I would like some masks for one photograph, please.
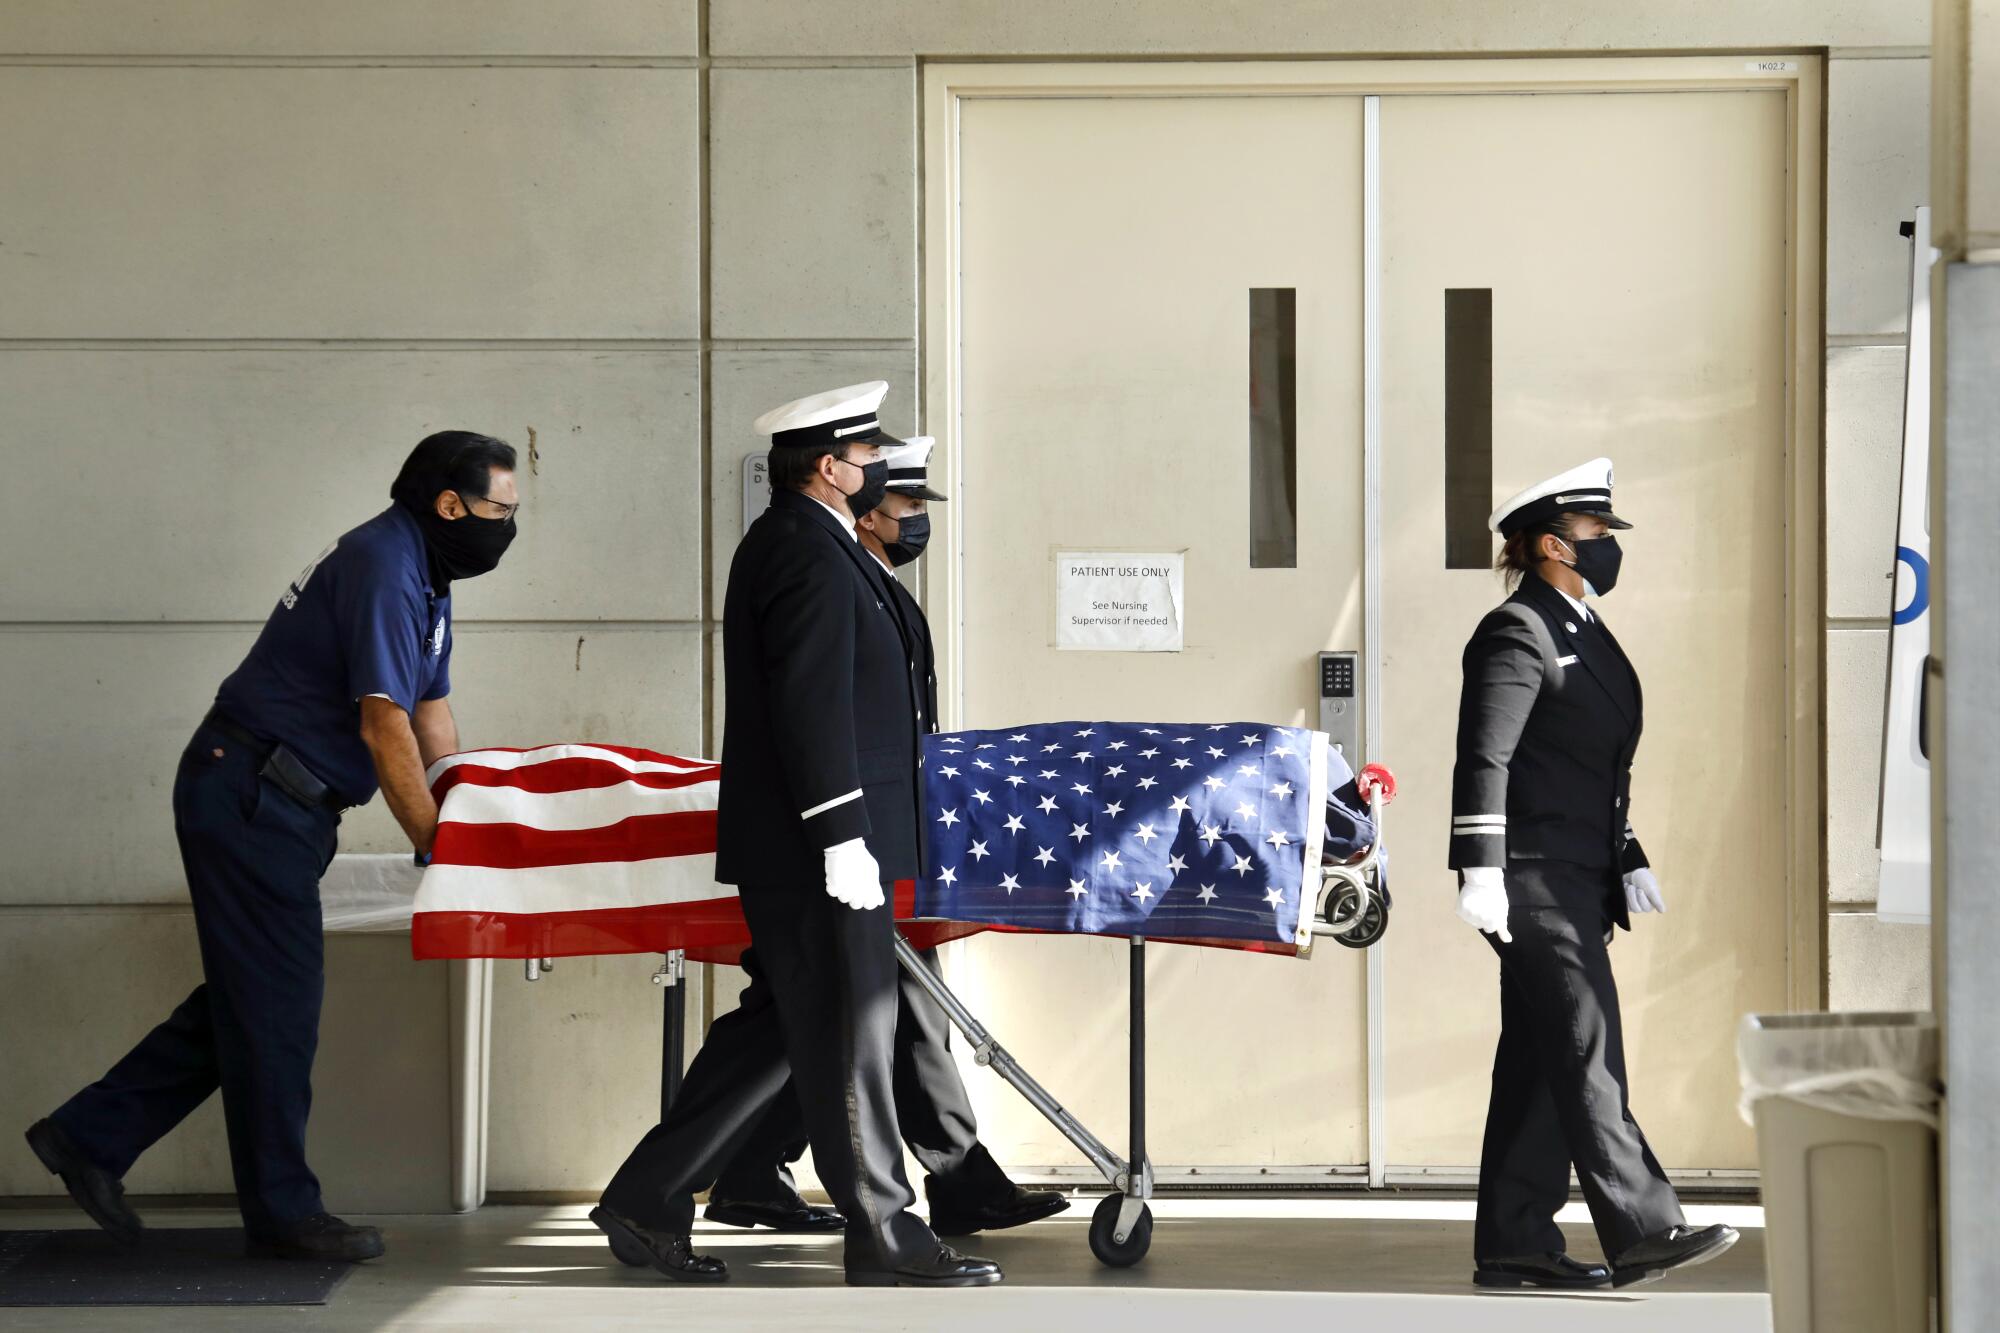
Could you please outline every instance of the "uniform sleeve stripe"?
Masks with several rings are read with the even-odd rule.
[[[862,794],[861,788],[817,805],[802,812],[801,819],[808,819],[847,803],[861,798]]]
[[[1452,822],[1454,828],[1494,827],[1499,828],[1505,828],[1507,822],[1505,816],[1477,816],[1475,817],[1455,817]]]

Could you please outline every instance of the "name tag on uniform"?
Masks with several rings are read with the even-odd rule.
[[[1575,664],[1578,660],[1577,655],[1569,655],[1558,658],[1557,663],[1558,667],[1566,667]]]

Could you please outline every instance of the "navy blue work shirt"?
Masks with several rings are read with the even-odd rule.
[[[452,638],[449,596],[433,595],[424,540],[414,518],[399,506],[392,507],[338,539],[288,587],[245,660],[220,686],[215,706],[232,721],[266,740],[285,744],[349,805],[366,804],[379,788],[372,758],[360,735],[360,698],[382,695],[413,716],[418,702],[447,696]]]

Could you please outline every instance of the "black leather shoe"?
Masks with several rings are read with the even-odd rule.
[[[591,1211],[588,1218],[609,1237],[614,1255],[628,1265],[649,1267],[672,1280],[694,1283],[718,1283],[728,1280],[727,1266],[721,1259],[694,1254],[690,1235],[651,1231],[600,1206]]]
[[[961,1255],[950,1247],[940,1244],[934,1253],[925,1259],[908,1260],[888,1270],[859,1270],[850,1268],[845,1275],[849,1286],[969,1287],[1001,1284],[1004,1276],[998,1264],[988,1260]]]
[[[845,1218],[834,1209],[810,1205],[796,1196],[789,1201],[761,1203],[719,1199],[712,1195],[703,1213],[707,1220],[734,1227],[749,1228],[760,1227],[785,1234],[820,1234],[842,1232],[846,1225]]]
[[[1672,1269],[1704,1263],[1720,1255],[1737,1242],[1740,1233],[1721,1223],[1702,1228],[1676,1226],[1639,1242],[1612,1260],[1612,1285],[1618,1289],[1655,1281]]]
[[[1475,1285],[1483,1288],[1514,1289],[1529,1287],[1562,1290],[1583,1290],[1607,1286],[1611,1280],[1611,1270],[1603,1264],[1584,1264],[1562,1253],[1545,1254],[1479,1261],[1474,1276]]]
[[[253,1257],[326,1262],[360,1262],[381,1257],[386,1250],[380,1231],[372,1226],[356,1226],[323,1212],[278,1230],[250,1232],[246,1228],[246,1253]]]
[[[47,1118],[38,1121],[26,1131],[26,1142],[49,1172],[61,1178],[70,1196],[101,1228],[126,1244],[137,1244],[145,1227],[139,1217],[124,1201],[122,1184],[119,1178],[89,1162],[71,1138]]]
[[[1007,1181],[1003,1190],[984,1199],[969,1200],[948,1189],[939,1188],[936,1179],[927,1178],[925,1184],[931,1229],[941,1236],[961,1237],[981,1232],[1017,1227],[1061,1213],[1070,1207],[1070,1201],[1059,1192],[1050,1190],[1029,1190]]]

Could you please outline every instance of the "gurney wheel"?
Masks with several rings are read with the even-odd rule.
[[[1389,913],[1386,903],[1379,897],[1371,895],[1368,904],[1359,921],[1351,931],[1333,937],[1343,946],[1355,949],[1365,949],[1379,941],[1386,933]]]
[[[1131,1232],[1121,1244],[1113,1239],[1124,1195],[1113,1194],[1104,1198],[1094,1211],[1089,1232],[1090,1249],[1100,1262],[1111,1267],[1129,1267],[1143,1259],[1150,1248],[1153,1222],[1149,1207],[1144,1206]]]
[[[1331,925],[1355,921],[1351,929],[1332,937],[1344,946],[1355,949],[1364,949],[1379,941],[1386,932],[1388,921],[1388,906],[1385,893],[1369,892],[1365,896],[1361,886],[1342,882],[1326,904],[1325,918]]]

